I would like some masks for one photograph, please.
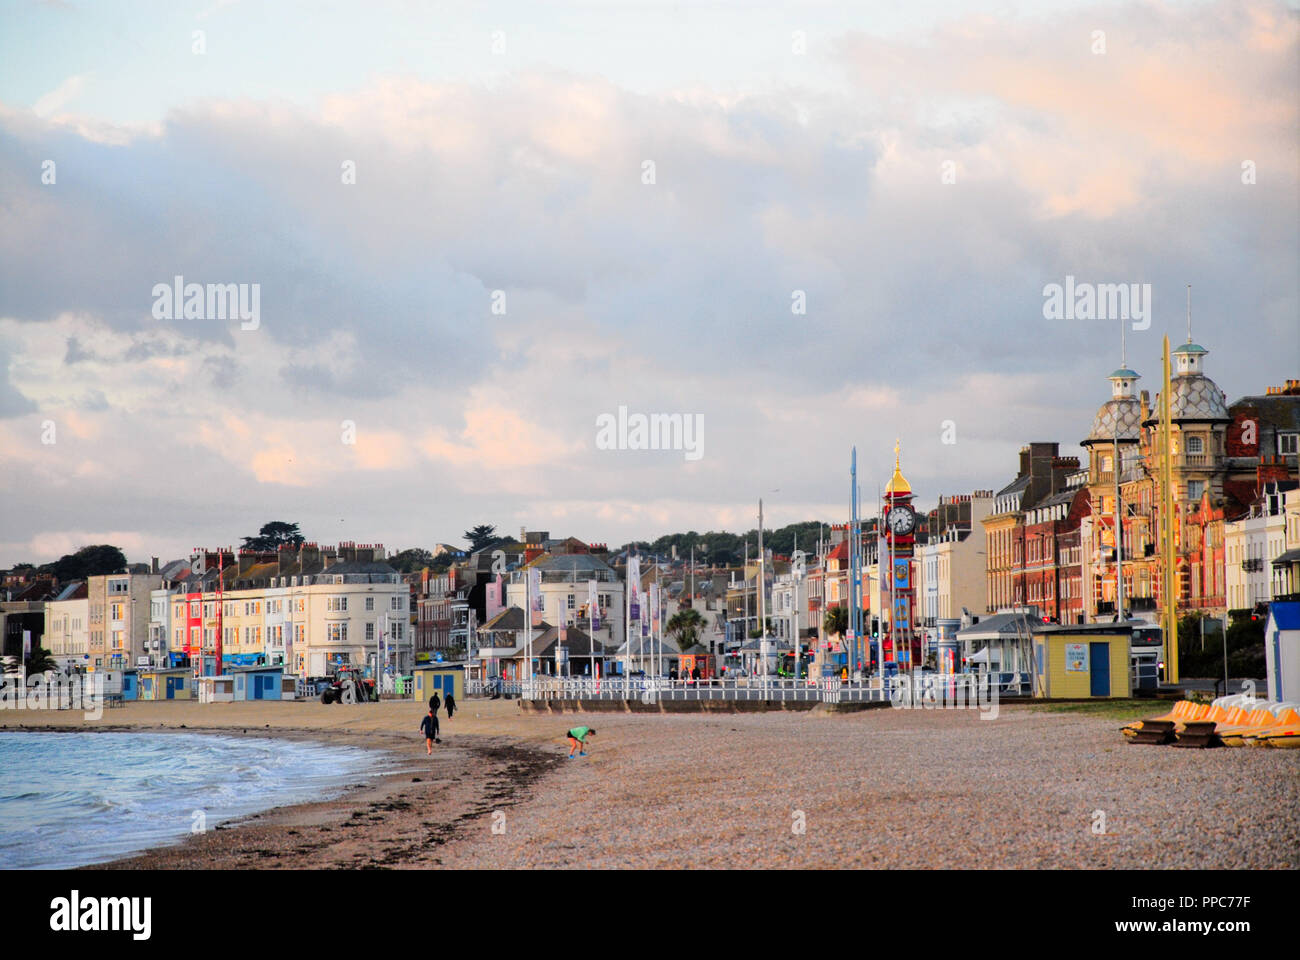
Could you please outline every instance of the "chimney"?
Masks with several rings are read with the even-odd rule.
[[[151,558],[151,573],[156,574],[159,572],[159,559],[156,555]]]

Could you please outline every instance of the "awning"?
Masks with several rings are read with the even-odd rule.
[[[1300,563],[1300,548],[1296,548],[1291,550],[1286,551],[1272,562],[1273,567],[1280,567],[1288,565],[1292,563]]]
[[[987,646],[967,659],[966,663],[989,663],[989,651]]]

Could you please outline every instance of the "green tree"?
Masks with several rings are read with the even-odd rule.
[[[42,572],[52,573],[60,582],[66,582],[85,579],[90,576],[123,572],[127,566],[126,557],[118,547],[105,544],[84,547],[40,568]]]
[[[700,613],[694,609],[689,607],[674,614],[669,620],[667,626],[669,634],[673,636],[677,643],[680,650],[686,650],[698,641],[699,634],[704,624],[704,619]]]
[[[420,548],[411,548],[397,553],[387,559],[388,564],[401,573],[413,573],[434,565],[434,557],[430,551]]]
[[[1178,628],[1179,674],[1186,677],[1222,677],[1224,669],[1224,641],[1227,645],[1227,667],[1230,677],[1263,678],[1266,673],[1265,650],[1265,617],[1248,609],[1230,611],[1230,622],[1225,633],[1219,629],[1219,624],[1211,620],[1205,622],[1204,641],[1202,646],[1202,622],[1199,614],[1189,614],[1180,618]]]
[[[280,521],[274,521],[263,524],[257,536],[243,538],[243,547],[250,550],[261,551],[276,551],[281,545],[299,546],[304,542],[305,538],[300,531],[298,523],[291,523]]]
[[[843,638],[847,632],[848,626],[848,611],[846,606],[829,607],[825,612],[823,620],[823,629],[827,634]]]
[[[495,541],[495,525],[479,524],[464,533],[463,538],[470,542],[470,552],[475,552]]]
[[[48,671],[56,671],[58,667],[57,663],[53,660],[51,652],[37,644],[34,644],[24,664],[28,676],[42,674]]]

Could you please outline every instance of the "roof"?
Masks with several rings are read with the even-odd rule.
[[[1275,559],[1272,564],[1274,568],[1285,566],[1292,563],[1300,563],[1300,548],[1295,548],[1285,552]]]
[[[534,566],[544,572],[557,575],[557,579],[568,579],[571,575],[579,579],[593,579],[590,574],[608,573],[609,578],[614,578],[614,570],[599,556],[588,554],[562,554],[560,555],[546,555],[534,562]]]
[[[522,631],[525,626],[524,610],[517,606],[510,606],[480,626],[479,630],[509,630]]]
[[[885,489],[885,494],[903,495],[912,493],[910,485],[903,475],[901,474],[898,445],[896,444],[895,448],[896,458],[895,470],[890,480]]]
[[[650,656],[654,655],[677,656],[679,651],[674,642],[666,636],[661,642],[658,638],[637,636],[632,638],[617,649],[617,656]]]
[[[88,590],[85,581],[75,581],[69,583],[54,597],[54,601],[74,600],[88,598]]]
[[[1270,617],[1282,630],[1300,630],[1300,602],[1274,602],[1270,608]]]
[[[1027,473],[1019,476],[1006,486],[997,492],[996,497],[1001,497],[1005,495],[1025,489],[1029,485],[1030,477]]]
[[[1096,442],[1113,441],[1117,435],[1120,441],[1137,442],[1140,436],[1141,409],[1140,403],[1135,397],[1111,398],[1102,404],[1095,415],[1092,427],[1088,437],[1081,443],[1086,446]]]
[[[1140,375],[1135,371],[1127,367],[1123,367],[1116,370],[1109,375],[1107,379],[1140,379]]]
[[[1198,344],[1194,343],[1189,341],[1172,350],[1173,354],[1206,354],[1210,351]]]
[[[1031,632],[1035,625],[1041,625],[1040,617],[1024,612],[994,614],[985,618],[978,623],[957,631],[955,637],[964,640],[977,640],[1000,639],[1011,637],[1022,637]]]
[[[593,642],[589,634],[579,628],[570,626],[566,628],[565,645],[570,659],[604,655],[604,645],[599,641]],[[543,633],[533,639],[533,657],[553,657],[559,644],[559,628],[552,626]]]
[[[1225,395],[1212,380],[1202,374],[1179,374],[1171,380],[1171,421],[1226,421],[1230,419],[1227,412]],[[1145,423],[1151,426],[1159,422],[1160,394],[1156,394],[1156,403],[1152,410],[1152,415]]]
[[[338,563],[334,563],[321,571],[321,573],[328,576],[337,575],[364,575],[374,574],[391,576],[399,572],[394,568],[384,561],[354,562],[345,561]]]

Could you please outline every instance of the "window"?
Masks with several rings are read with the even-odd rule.
[[[572,610],[576,609],[576,602],[574,593],[567,596],[567,609]]]
[[[327,623],[327,638],[329,642],[347,642],[347,628],[348,624],[345,622]]]
[[[374,622],[367,622],[365,625],[365,638],[367,642],[374,642]]]
[[[1187,483],[1188,497],[1189,501],[1199,501],[1203,495],[1205,485],[1204,481],[1192,480]]]
[[[369,612],[374,610],[374,597],[368,595],[365,599],[365,610]]]
[[[329,597],[327,600],[327,610],[331,612],[346,612],[348,608],[347,605],[347,597]]]
[[[405,610],[405,598],[401,596],[393,596],[391,599],[390,608],[394,611],[401,611]]]
[[[201,614],[201,604],[197,601],[192,601],[190,604],[190,609],[189,616],[193,619],[198,619]]]
[[[120,602],[115,602],[110,605],[110,618],[115,621],[120,621],[124,619],[124,604]]]
[[[1300,434],[1294,433],[1278,433],[1278,454],[1284,456],[1296,456],[1300,447]]]

